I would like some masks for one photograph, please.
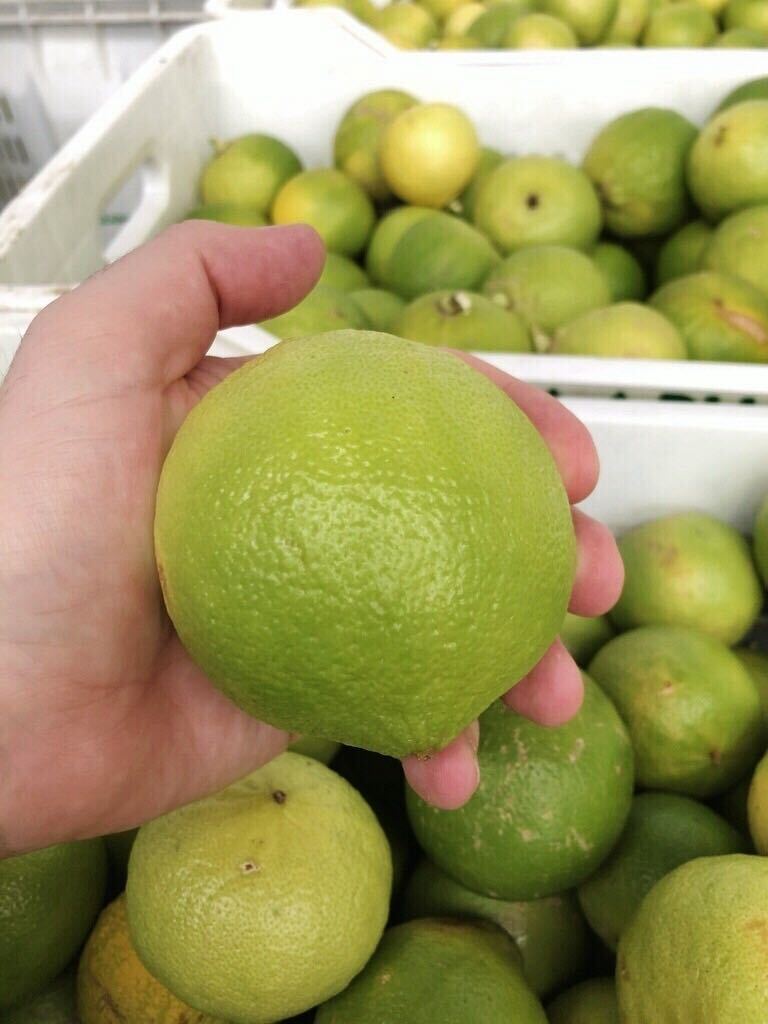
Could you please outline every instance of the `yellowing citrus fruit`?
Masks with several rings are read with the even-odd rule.
[[[301,170],[301,162],[295,153],[279,139],[263,134],[251,134],[234,140],[225,145],[206,166],[201,177],[200,188],[202,201],[207,206],[246,207],[263,215],[267,214],[276,195],[282,185]]]
[[[306,223],[315,228],[330,251],[353,257],[365,246],[375,221],[375,214],[369,197],[358,184],[340,171],[333,169],[316,169],[298,174],[287,182],[277,194],[272,209],[272,218],[275,224]]]
[[[756,850],[763,855],[768,855],[768,754],[758,763],[749,789],[748,800],[748,816],[750,831]]]

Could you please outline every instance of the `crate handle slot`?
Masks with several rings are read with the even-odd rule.
[[[138,156],[120,177],[101,207],[100,218],[107,239],[102,250],[105,263],[112,263],[151,237],[163,225],[171,197],[171,168],[169,159],[146,153]]]

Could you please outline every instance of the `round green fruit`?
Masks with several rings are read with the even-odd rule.
[[[768,47],[768,33],[745,27],[733,28],[721,33],[712,45],[718,48],[757,49]]]
[[[477,196],[483,184],[491,172],[504,161],[503,155],[498,151],[488,147],[482,147],[477,168],[472,179],[467,187],[454,203],[450,204],[449,209],[453,212],[458,213],[470,220],[473,220]]]
[[[593,261],[605,276],[608,283],[612,301],[617,302],[640,300],[644,298],[647,291],[646,278],[642,267],[634,255],[625,248],[617,244],[609,242],[599,242],[589,253]]]
[[[519,17],[536,9],[533,0],[501,0],[490,5],[485,12],[472,22],[471,33],[483,49],[502,48],[504,37],[515,20]]]
[[[346,292],[318,285],[296,306],[287,312],[260,325],[263,329],[283,340],[303,337],[312,334],[349,328],[363,328],[367,326],[367,322],[354,300]]]
[[[644,47],[696,48],[710,46],[718,36],[718,24],[713,15],[695,0],[684,0],[659,8],[651,13],[643,34],[642,43]]]
[[[301,171],[302,165],[297,155],[281,141],[268,135],[252,134],[234,140],[225,145],[204,168],[200,183],[201,201],[206,205],[248,207],[263,215],[267,215],[278,192],[287,181]]]
[[[406,0],[406,2],[392,3],[382,8],[377,9],[372,25],[396,46],[405,49],[420,49],[425,47],[437,37],[439,30],[437,22],[430,12],[420,4]]]
[[[630,358],[687,359],[687,349],[682,337],[672,323],[659,313],[639,303],[625,302],[590,311],[561,327],[553,335],[549,351],[555,354],[564,354]]]
[[[702,267],[738,277],[752,284],[768,297],[768,204],[739,211],[731,215],[720,223],[705,247],[702,260]]]
[[[365,288],[349,293],[349,297],[363,317],[366,325],[373,330],[388,333],[393,333],[393,327],[405,304],[400,297],[386,290],[371,288]]]
[[[363,188],[374,201],[380,202],[386,200],[391,194],[381,171],[379,152],[384,129],[396,115],[416,104],[417,100],[408,93],[393,89],[370,92],[358,100],[344,113],[334,139],[334,162],[337,168]]]
[[[768,76],[748,81],[729,92],[723,100],[718,108],[718,112],[746,101],[755,99],[768,100]]]
[[[352,257],[364,248],[374,225],[375,215],[370,199],[360,186],[337,169],[317,169],[299,173],[286,183],[277,195],[272,208],[272,219],[275,224],[307,223],[316,230],[329,250]]]
[[[731,0],[726,5],[723,16],[724,25],[728,29],[745,28],[755,30],[765,34],[768,33],[768,4],[761,0]]]
[[[578,38],[568,23],[560,18],[540,12],[533,12],[515,19],[503,36],[502,43],[504,48],[515,49],[564,49],[577,48],[579,44]]]
[[[239,226],[249,226],[254,227],[265,226],[268,222],[265,214],[256,208],[229,203],[200,205],[189,212],[186,219],[204,219]]]
[[[700,270],[703,254],[712,235],[712,228],[705,221],[697,220],[685,225],[667,239],[658,254],[656,265],[656,282],[659,286],[675,278],[687,276]]]
[[[607,616],[589,617],[584,617],[568,612],[560,631],[560,638],[579,666],[585,666],[603,645],[614,636],[615,632]]]
[[[356,263],[352,260],[335,252],[327,252],[326,258],[322,273],[317,283],[319,286],[345,292],[350,292],[368,287],[370,283],[365,271]]]
[[[632,45],[637,44],[650,14],[650,0],[618,0],[618,5],[616,13],[606,33],[604,43]]]
[[[542,0],[541,9],[546,13],[556,16],[570,25],[582,45],[589,46],[596,44],[604,37],[616,14],[618,5],[616,0]]]
[[[427,344],[478,351],[531,351],[530,333],[521,317],[482,295],[461,291],[451,292],[443,291],[428,294],[416,299],[405,308],[396,321],[393,333]]]

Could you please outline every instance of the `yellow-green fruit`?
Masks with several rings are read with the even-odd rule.
[[[716,38],[718,33],[718,25],[713,15],[696,0],[688,0],[688,2],[676,2],[652,12],[646,25],[642,39],[643,46],[651,47],[693,48],[709,46]]]
[[[618,1005],[614,978],[594,978],[583,982],[561,995],[547,1007],[548,1024],[620,1024]]]
[[[768,76],[750,80],[729,92],[719,105],[718,112],[745,101],[757,99],[768,100]]]
[[[316,230],[329,250],[353,257],[366,245],[375,221],[375,214],[370,199],[360,186],[340,171],[333,169],[317,169],[296,174],[278,193],[272,208],[272,218],[275,224],[307,223]]]
[[[291,752],[313,758],[327,765],[332,761],[341,746],[336,742],[313,736],[303,736],[289,744],[288,748]]]
[[[650,236],[671,231],[684,221],[689,206],[685,180],[685,160],[696,136],[696,128],[676,111],[659,108],[644,108],[618,117],[603,128],[590,145],[584,160],[584,169],[593,183],[602,201],[606,227],[617,236],[628,238]]]
[[[637,44],[650,14],[650,0],[618,0],[618,6],[613,19],[606,32],[604,43],[615,44]]]
[[[474,125],[459,108],[444,103],[418,104],[401,113],[387,125],[381,142],[380,161],[384,178],[393,192],[406,203],[439,209],[454,200],[470,182],[479,162],[480,149]]]
[[[675,278],[686,276],[694,273],[700,269],[702,257],[712,233],[712,228],[701,219],[689,223],[668,238],[658,253],[656,265],[656,282],[659,286]]]
[[[762,1024],[768,1017],[768,973],[765,968],[768,921],[768,859],[738,854],[693,860],[663,878],[647,896],[620,944],[616,972],[621,1024]]]
[[[540,1004],[523,980],[513,943],[499,928],[449,919],[427,918],[408,922],[388,930],[370,962],[344,993],[319,1008],[314,1024],[388,1024],[398,1022],[413,1024],[466,1024],[471,1020],[481,1020],[485,1024],[546,1024],[546,1018]]]
[[[394,209],[379,220],[372,235],[366,255],[366,268],[370,277],[375,283],[382,284],[389,275],[389,269],[394,262],[394,252],[409,229],[419,221],[434,217],[435,211],[422,207],[403,206]]]
[[[104,836],[110,869],[110,878],[113,891],[120,891],[124,890],[130,853],[139,828],[132,828],[127,830]]]
[[[712,235],[703,252],[702,267],[733,275],[749,282],[768,297],[768,204],[739,211],[731,215],[721,222]]]
[[[541,6],[542,10],[560,18],[570,25],[582,45],[589,46],[593,45],[603,38],[617,11],[617,0],[542,0]]]
[[[439,23],[445,22],[448,17],[455,12],[457,8],[463,5],[464,0],[421,0],[422,5],[426,8]]]
[[[484,4],[470,0],[456,7],[447,19],[444,28],[444,38],[460,37],[469,32],[473,23],[486,9]]]
[[[618,843],[607,859],[579,889],[579,901],[590,925],[608,947],[615,950],[621,936],[633,918],[643,899],[657,881],[676,867],[697,857],[745,852],[744,838],[710,808],[686,797],[668,793],[646,793],[635,797],[625,829]]]
[[[483,292],[496,301],[503,301],[509,309],[516,311],[537,330],[551,331],[589,310],[607,306],[610,302],[610,294],[605,277],[590,258],[578,250],[552,245],[526,247],[510,255],[489,273],[482,288]]]
[[[76,990],[74,970],[69,969],[56,979],[39,994],[5,1011],[0,1010],[0,1024],[77,1024]]]
[[[468,35],[463,36],[446,36],[441,39],[435,44],[435,48],[442,51],[461,50],[476,50],[481,48],[476,40]],[[449,204],[449,208],[453,205],[454,204]],[[460,200],[456,200],[452,202],[457,202]]]
[[[533,12],[516,18],[504,35],[502,41],[503,47],[513,49],[552,49],[577,48],[579,44],[577,37],[567,22],[552,15],[539,12]]]
[[[733,651],[748,671],[758,689],[763,706],[765,720],[768,727],[768,656],[763,651],[746,648],[742,648]]]
[[[738,28],[747,28],[759,31],[763,33],[768,33],[768,4],[763,0],[731,0],[725,7],[723,18],[725,27],[729,29]]]
[[[399,90],[387,89],[369,93],[357,100],[345,113],[339,125],[334,140],[334,161],[336,166],[360,186],[376,201],[386,200],[391,195],[381,171],[379,153],[382,136],[386,126],[396,115],[417,103],[416,99],[409,94]]]
[[[403,897],[402,910],[406,919],[434,916],[485,919],[501,927],[516,943],[522,957],[524,977],[537,996],[544,997],[570,983],[583,972],[586,966],[591,945],[589,933],[574,894],[569,892],[536,900],[513,902],[495,899],[475,893],[456,882],[426,859],[422,859],[412,875]]]
[[[81,1024],[160,1024],[225,1024],[192,1008],[180,1000],[149,973],[137,956],[129,932],[124,893],[102,912],[85,946],[79,962],[77,983],[79,1016]]]
[[[200,182],[201,201],[206,205],[243,206],[251,208],[264,216],[268,213],[279,190],[288,180],[301,171],[301,162],[293,150],[276,138],[261,134],[250,134],[234,140],[225,145],[205,167]]]
[[[752,48],[768,48],[768,33],[745,27],[730,29],[720,34],[712,45],[718,48],[735,48],[739,49]]]
[[[186,219],[199,219],[210,220],[238,226],[264,226],[268,223],[265,213],[253,207],[238,205],[234,203],[220,203],[216,204],[201,205],[191,210]]]
[[[575,548],[570,512],[562,482],[545,444],[526,416],[489,380],[447,352],[390,336],[363,332],[336,332],[278,345],[212,390],[184,421],[163,468],[157,499],[155,544],[167,607],[185,646],[211,679],[242,708],[275,725],[398,756],[440,749],[537,662],[556,635],[564,617],[575,568]]]
[[[591,183],[583,172],[558,158],[529,156],[506,160],[489,173],[480,186],[475,200],[473,218],[476,225],[506,254],[530,245],[555,244],[588,249],[596,241],[602,222],[599,200]]]
[[[622,246],[609,242],[599,242],[589,253],[593,261],[605,276],[613,302],[640,300],[645,297],[647,290],[645,274],[641,265],[634,255]]]
[[[472,22],[471,31],[472,36],[477,39],[482,48],[500,48],[505,34],[513,22],[520,16],[534,10],[536,5],[532,0],[501,0],[490,5],[485,12]]]
[[[454,203],[450,204],[449,209],[462,215],[469,220],[473,220],[477,196],[484,182],[493,170],[504,161],[503,155],[497,150],[487,147],[482,147],[478,164],[470,183]]]
[[[346,292],[318,285],[296,306],[287,312],[271,320],[262,322],[261,327],[282,340],[289,340],[317,333],[353,328],[365,328],[367,324],[358,306]]]
[[[767,753],[757,765],[748,793],[748,817],[750,832],[756,851],[764,856],[768,856],[768,755]]]
[[[625,583],[620,599],[611,613],[614,623],[623,630],[649,624],[667,624],[687,626],[709,634],[729,646],[738,642],[754,624],[762,606],[763,592],[746,540],[731,526],[703,513],[693,512],[676,514],[649,521],[626,532],[618,541],[625,569]]]
[[[364,318],[367,327],[375,331],[394,333],[393,328],[398,317],[405,306],[405,301],[393,293],[382,289],[366,288],[350,292],[350,297]]]
[[[406,0],[406,2],[392,3],[378,10],[372,22],[373,26],[396,46],[405,49],[419,49],[425,47],[438,36],[438,24],[428,10],[420,4]]]
[[[413,301],[402,311],[395,324],[393,334],[428,344],[483,352],[496,351],[531,351],[530,332],[519,315],[504,308],[483,295],[462,291],[442,291],[427,294]]]
[[[687,359],[687,349],[682,337],[673,324],[659,313],[642,304],[626,302],[590,311],[561,327],[553,335],[549,349],[552,353],[609,357],[670,359]]]
[[[757,512],[753,530],[753,548],[755,560],[762,577],[764,583],[768,588],[768,497],[766,497]]]
[[[701,360],[720,360],[730,362],[768,362],[768,298],[751,284],[733,276],[713,271],[704,271],[669,281],[652,295],[648,302],[676,325],[684,337],[690,358]]]
[[[0,860],[0,1010],[4,1010],[38,994],[56,978],[73,957],[89,931],[104,899],[107,870],[107,857],[103,840],[99,839],[61,844],[27,854]]]
[[[688,182],[694,200],[707,218],[716,221],[738,210],[768,202],[768,100],[751,100],[731,106],[714,116],[703,128],[691,150],[688,162]]]
[[[418,841],[432,861],[467,888],[499,899],[528,900],[559,893],[584,881],[603,860],[619,836],[629,812],[633,781],[632,752],[627,731],[611,702],[594,682],[585,677],[585,698],[580,712],[567,724],[554,729],[534,724],[498,702],[481,716],[479,753],[480,783],[471,800],[457,811],[443,811],[427,804],[411,791],[407,793],[408,812]]]
[[[369,806],[345,780],[315,760],[288,752],[218,794],[180,808],[141,827],[131,857],[127,890],[128,919],[133,943],[145,967],[177,996],[206,1013],[240,1024],[269,1024],[310,1008],[342,990],[363,967],[379,941],[388,913],[392,871],[389,844]]]
[[[585,666],[594,655],[607,641],[613,637],[615,632],[607,616],[589,617],[584,617],[568,612],[560,631],[560,638],[575,660],[581,666]]]
[[[333,252],[328,251],[322,273],[317,283],[319,286],[335,289],[340,291],[349,292],[367,287],[370,283],[366,273],[358,264],[349,258]]]
[[[589,671],[614,702],[628,727],[634,750],[638,785],[701,797],[712,796],[729,788],[755,764],[763,742],[764,730],[760,698],[747,670],[727,647],[710,636],[677,626],[645,626],[616,637],[605,645],[591,662]]]

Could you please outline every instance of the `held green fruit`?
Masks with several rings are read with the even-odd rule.
[[[531,351],[530,333],[521,317],[482,295],[461,291],[451,292],[443,291],[428,294],[416,299],[403,310],[395,324],[394,333],[401,337],[408,338],[428,344],[478,351]]]
[[[716,221],[738,210],[768,202],[768,100],[751,100],[730,107],[714,116],[704,127],[691,150],[688,162],[688,182],[694,200],[707,218]]]

